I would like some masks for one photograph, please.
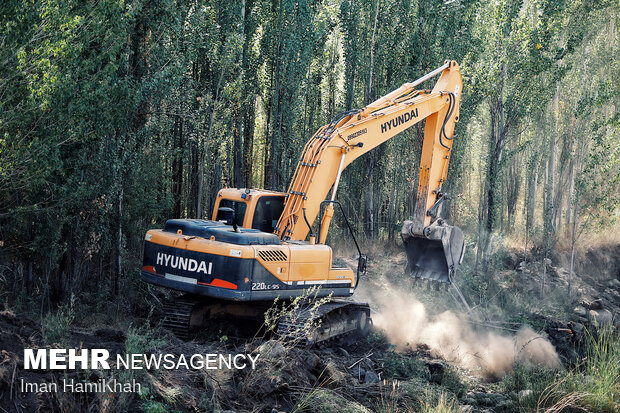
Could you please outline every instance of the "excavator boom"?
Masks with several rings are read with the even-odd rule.
[[[287,193],[283,212],[274,231],[283,240],[305,240],[331,188],[330,201],[335,201],[339,180],[343,170],[354,160],[403,131],[425,120],[425,131],[420,163],[416,204],[413,219],[405,222],[401,233],[407,252],[409,269],[414,277],[450,282],[463,255],[464,241],[462,232],[459,228],[450,226],[438,218],[442,203],[445,199],[441,189],[446,179],[454,136],[454,127],[459,118],[459,110],[462,82],[458,64],[454,61],[446,61],[444,65],[412,83],[406,83],[399,88],[362,109],[345,112],[336,116],[329,124],[319,129],[306,145]],[[329,201],[320,224],[320,244],[325,242],[333,212],[333,205]],[[415,90],[416,86],[438,74],[442,74],[432,90]]]

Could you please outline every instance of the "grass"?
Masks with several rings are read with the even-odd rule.
[[[41,330],[44,342],[49,345],[56,344],[65,345],[67,340],[70,329],[75,320],[76,304],[75,296],[71,294],[71,298],[69,303],[62,306],[54,313],[51,312],[44,316],[41,321]]]
[[[149,353],[154,349],[164,346],[166,343],[165,339],[159,337],[160,335],[158,330],[151,328],[148,325],[138,326],[139,327],[130,326],[126,333],[125,348],[127,354],[131,354],[135,353],[138,354]]]
[[[422,402],[420,413],[454,413],[458,412],[458,404],[450,397],[445,393],[441,393],[438,400],[434,403],[428,402]]]
[[[586,356],[583,364],[579,370],[568,372],[565,378],[571,393],[581,394],[579,404],[594,411],[607,412],[615,412],[620,411],[620,342],[618,333],[609,328],[599,329],[597,335],[586,330]]]
[[[464,397],[467,393],[469,389],[469,384],[463,381],[461,376],[455,367],[448,365],[443,374],[443,377],[441,382],[441,386],[448,390],[458,398],[460,399]]]
[[[369,410],[357,402],[348,400],[331,390],[323,388],[315,388],[303,397],[299,401],[292,411],[296,413],[299,412],[336,413],[369,413]]]
[[[549,413],[574,410],[609,413],[620,411],[620,342],[618,333],[609,328],[602,329],[595,333],[590,331],[586,331],[586,354],[582,364],[573,370],[557,372],[541,368],[532,368],[522,365],[517,365],[513,371],[503,379],[502,385],[504,392],[516,394],[523,390],[531,390],[530,394],[520,398],[516,396],[519,408],[534,411],[544,411]]]

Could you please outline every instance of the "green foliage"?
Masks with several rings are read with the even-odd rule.
[[[391,351],[387,353],[383,363],[383,370],[386,378],[406,379],[415,378],[423,379],[427,381],[430,379],[430,374],[428,369],[423,362],[413,357]]]
[[[67,344],[68,334],[73,323],[74,323],[76,314],[76,308],[75,296],[72,295],[70,302],[61,306],[54,312],[47,313],[41,321],[41,330],[44,342],[49,345],[55,345],[53,344],[63,345]]]
[[[583,401],[585,405],[595,411],[611,412],[620,409],[620,338],[618,332],[611,327],[600,329],[595,333],[586,331],[586,357],[582,372],[570,372],[566,378],[573,392],[580,392],[584,393]]]
[[[548,387],[552,383],[556,382],[559,378],[557,372],[547,369],[537,367],[533,367],[522,363],[516,363],[512,371],[503,378],[501,384],[502,390],[506,393],[512,393],[515,398],[518,399],[519,404],[524,407],[535,408],[538,402],[538,398]],[[525,390],[531,390],[531,392],[524,392],[521,397],[518,393]]]
[[[150,353],[166,344],[166,340],[161,337],[158,329],[151,328],[147,325],[143,325],[138,327],[130,326],[126,333],[125,350],[127,354],[137,354]]]
[[[387,344],[388,340],[384,333],[380,330],[371,330],[366,338],[366,341],[370,344]]]
[[[279,1],[249,0],[230,4],[215,0],[146,2],[51,0],[36,2],[4,2],[0,8],[0,255],[7,268],[3,291],[41,297],[44,312],[88,290],[107,291],[112,296],[134,288],[127,276],[138,268],[145,229],[161,226],[167,217],[209,217],[215,195],[222,186],[250,186],[285,190],[306,140],[338,112],[359,107],[452,59],[459,61],[464,80],[460,119],[445,190],[454,200],[444,211],[456,223],[476,224],[491,219],[490,230],[514,231],[516,204],[532,196],[534,207],[543,193],[523,195],[521,184],[539,173],[538,186],[549,159],[547,145],[557,141],[557,179],[562,185],[547,185],[545,230],[552,232],[576,204],[584,227],[599,226],[617,216],[618,146],[617,84],[613,80],[618,68],[617,47],[612,30],[619,6],[610,1],[579,2],[461,2],[377,0]],[[413,214],[415,194],[405,190],[417,179],[420,129],[397,136],[345,170],[339,195],[357,230],[365,225],[369,238],[384,237],[394,241],[400,222]],[[527,235],[546,236],[540,229],[541,214],[532,213],[526,225]],[[492,124],[500,135],[488,139]],[[484,245],[482,233],[470,240]],[[333,226],[344,227],[338,216]],[[488,189],[496,195],[489,204]],[[557,91],[557,109],[551,108]]]
[[[165,404],[162,403],[155,400],[148,387],[144,387],[139,395],[142,402],[142,409],[144,413],[167,413],[170,411]]]
[[[460,399],[466,395],[469,389],[469,385],[464,381],[460,373],[454,366],[448,365],[445,370],[441,382],[441,386]]]

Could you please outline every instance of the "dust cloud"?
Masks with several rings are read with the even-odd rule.
[[[470,370],[478,371],[487,376],[500,377],[511,370],[516,362],[542,365],[553,368],[560,366],[559,358],[552,343],[525,326],[512,336],[498,334],[494,332],[477,330],[461,316],[449,311],[433,316],[429,315],[424,305],[411,294],[391,287],[380,291],[368,291],[364,294],[378,311],[372,315],[375,326],[384,331],[388,339],[401,350],[409,347],[424,344],[450,362]]]

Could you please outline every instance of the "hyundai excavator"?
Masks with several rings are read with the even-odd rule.
[[[366,335],[371,325],[369,304],[350,299],[366,269],[366,256],[362,253],[343,209],[336,196],[343,170],[356,159],[407,129],[425,120],[415,207],[412,219],[404,222],[401,233],[407,257],[407,272],[414,278],[451,284],[464,252],[464,236],[458,227],[449,225],[439,217],[442,204],[447,198],[441,190],[447,176],[462,90],[462,81],[457,61],[446,61],[442,66],[413,82],[405,84],[361,109],[346,111],[335,116],[330,123],[320,128],[305,145],[287,192],[242,188],[227,188],[219,190],[211,219],[169,219],[162,229],[153,229],[146,232],[141,277],[145,282],[186,293],[163,304],[164,326],[184,338],[189,331],[219,317],[229,320],[239,318],[260,319],[276,299],[286,302],[302,296],[312,287],[316,298],[327,297],[326,302],[312,312],[310,304],[299,306],[294,313],[280,318],[276,333],[281,337],[301,340],[313,344],[351,335]],[[358,250],[357,269],[334,265],[332,249],[325,243],[336,206],[341,213]],[[437,75],[441,75],[432,90],[419,90],[415,87]],[[312,333],[298,327],[302,324],[316,321],[317,327]],[[312,229],[318,217],[317,234]]]

